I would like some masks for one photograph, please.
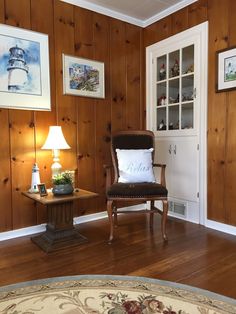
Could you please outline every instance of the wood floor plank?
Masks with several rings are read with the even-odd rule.
[[[143,215],[132,215],[132,225],[130,215],[123,215],[118,218],[119,226],[116,231],[116,239],[112,245],[107,245],[108,231],[108,220],[106,219],[81,224],[78,226],[80,233],[89,238],[89,243],[48,254],[46,254],[30,241],[30,236],[0,242],[0,286],[25,281],[60,276],[65,276],[85,274],[105,274],[141,276],[177,282],[208,290],[231,297],[236,299],[236,254],[235,249],[236,237],[194,224],[170,218],[167,227],[169,239],[168,243],[163,243],[161,236],[160,223],[160,217],[155,218],[155,228],[152,234],[149,230],[148,221]]]

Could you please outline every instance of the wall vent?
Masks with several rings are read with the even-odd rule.
[[[181,203],[180,201],[176,202],[178,201],[169,201],[169,212],[174,214],[175,216],[186,217],[187,212],[185,211],[187,211],[187,207],[186,203]]]

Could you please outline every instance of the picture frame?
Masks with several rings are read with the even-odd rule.
[[[83,58],[71,56],[64,54],[62,55],[63,61],[63,93],[65,94],[96,98],[105,98],[105,93],[104,70],[104,63],[99,61],[91,60]]]
[[[37,185],[38,187],[39,192],[40,196],[47,196],[48,194],[46,187],[47,186],[43,183],[41,183]]]
[[[50,80],[48,36],[49,35],[36,32],[2,24],[0,24],[0,100],[0,108],[31,110],[40,110],[51,111]]]
[[[216,84],[216,92],[223,92],[232,90],[236,89],[236,47],[232,47],[230,48],[229,48],[217,51],[216,56],[217,81]]]

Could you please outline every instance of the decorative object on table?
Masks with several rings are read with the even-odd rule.
[[[75,188],[76,181],[75,183],[76,170],[66,170],[66,172],[70,174],[71,178],[71,180],[73,188]]]
[[[38,188],[38,184],[40,184],[40,180],[39,169],[37,165],[37,163],[34,163],[33,167],[32,168],[32,173],[31,188],[29,190],[30,193],[37,193],[39,192]]]
[[[51,110],[49,63],[48,35],[19,28],[0,24],[0,48],[1,46],[0,61],[1,66],[0,69],[0,91],[1,95],[0,100],[0,107],[14,109],[41,110]]]
[[[104,98],[105,96],[104,68],[104,63],[92,60],[70,56],[63,54],[63,90],[64,94],[70,94],[80,96],[92,97],[99,98]]]
[[[40,196],[44,196],[48,195],[47,188],[46,190],[46,185],[43,183],[37,185],[38,187],[39,192]]]
[[[171,76],[174,77],[179,75],[179,63],[177,59],[176,59],[174,64],[172,68],[171,69]]]
[[[161,67],[159,72],[159,76],[160,80],[165,80],[166,78],[166,73],[165,64],[163,63]]]
[[[221,50],[216,53],[217,61],[217,77],[216,88],[216,92],[228,91],[231,90],[236,89],[236,47],[231,47],[233,48],[229,48],[222,50]]]
[[[60,173],[62,168],[61,164],[59,163],[60,149],[70,149],[70,147],[67,143],[62,132],[62,130],[61,126],[50,126],[48,136],[43,146],[42,145],[42,149],[51,149],[53,153],[53,163],[51,167],[52,171],[52,177]]]
[[[53,186],[52,193],[55,195],[64,195],[73,193],[74,188],[73,187],[73,180],[71,172],[65,171],[54,176],[52,180],[53,182]]]

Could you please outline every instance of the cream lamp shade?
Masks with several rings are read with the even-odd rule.
[[[61,126],[50,126],[49,128],[49,132],[46,140],[43,146],[42,145],[42,149],[51,149],[53,153],[53,162],[54,162],[51,167],[52,171],[52,176],[54,176],[61,172],[61,168],[62,168],[61,164],[59,162],[60,149],[70,149],[70,147],[67,143],[64,137]]]

